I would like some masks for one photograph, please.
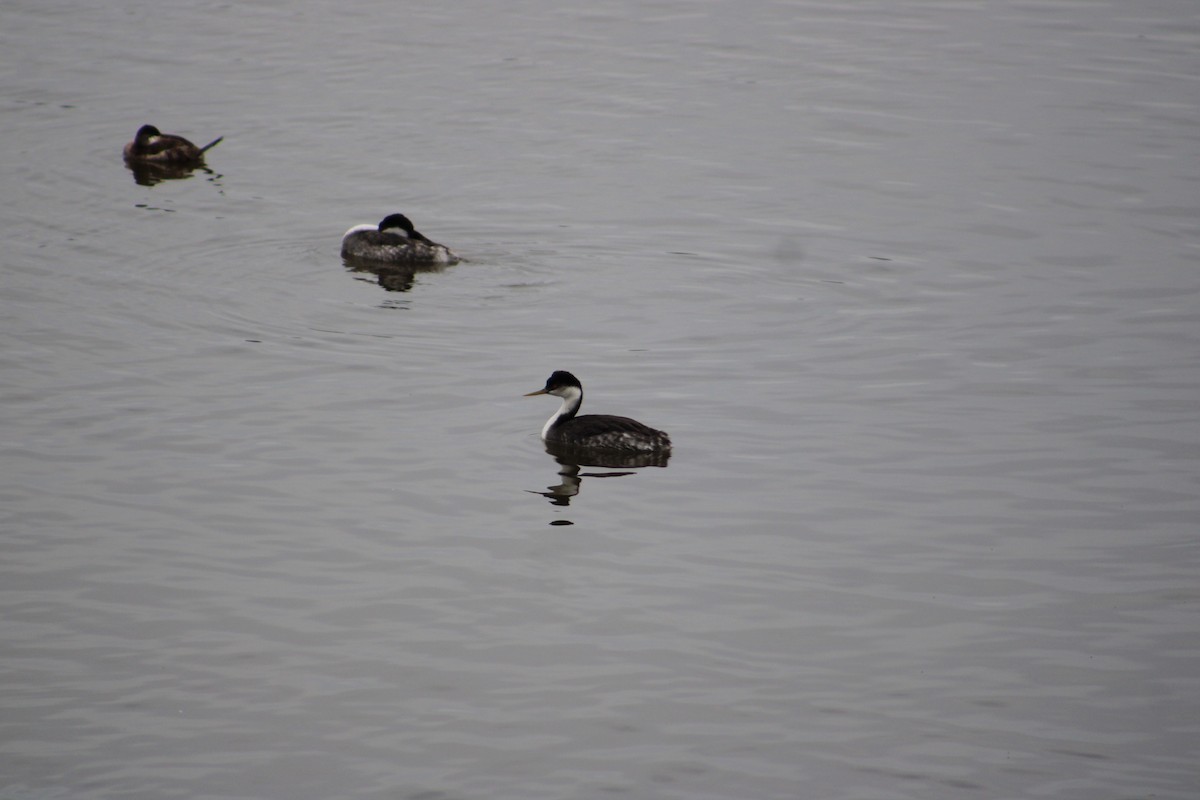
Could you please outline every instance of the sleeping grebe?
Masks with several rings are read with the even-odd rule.
[[[434,242],[415,230],[413,224],[405,215],[397,213],[386,216],[376,227],[366,224],[354,226],[344,234],[341,249],[342,257],[388,263],[420,263],[453,264],[460,262],[459,257],[443,245]]]

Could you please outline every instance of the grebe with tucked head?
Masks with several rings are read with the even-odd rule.
[[[125,145],[124,156],[126,160],[134,162],[166,163],[180,165],[201,163],[205,152],[222,141],[224,137],[219,137],[203,147],[198,147],[187,139],[176,135],[161,133],[155,126],[147,124],[140,127],[133,140]]]
[[[454,264],[460,261],[459,257],[446,247],[430,240],[414,228],[413,224],[405,215],[397,213],[386,217],[376,226],[363,224],[352,227],[343,236],[341,251],[342,257],[388,263],[417,263]]]
[[[547,444],[630,452],[668,452],[671,446],[668,434],[626,417],[607,415],[577,415],[583,400],[582,384],[574,375],[565,371],[556,371],[548,378],[543,389],[524,395],[531,396],[546,394],[562,398],[562,405],[543,427],[541,437]]]

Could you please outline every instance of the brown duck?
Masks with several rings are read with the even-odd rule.
[[[219,137],[203,147],[198,147],[185,138],[175,135],[161,133],[155,126],[147,124],[140,127],[134,140],[126,144],[124,151],[126,161],[183,165],[202,163],[205,152],[222,141],[224,137]]]

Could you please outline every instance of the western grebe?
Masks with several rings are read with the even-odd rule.
[[[363,224],[352,227],[343,236],[341,251],[342,257],[388,263],[417,263],[454,264],[460,261],[459,257],[443,245],[434,242],[415,230],[413,224],[405,215],[397,213],[387,216],[376,226]]]
[[[146,124],[140,127],[133,141],[127,143],[124,149],[124,156],[127,161],[181,164],[198,164],[202,162],[204,153],[222,141],[224,137],[219,137],[203,147],[198,147],[188,140],[179,136],[161,133],[155,126]]]
[[[631,452],[667,452],[671,446],[669,435],[627,417],[607,415],[577,415],[583,401],[583,390],[580,382],[571,372],[555,371],[547,380],[543,389],[524,395],[531,396],[546,394],[562,398],[562,406],[547,422],[541,432],[542,439],[549,444],[571,447],[600,449]]]

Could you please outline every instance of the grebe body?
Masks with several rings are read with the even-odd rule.
[[[432,241],[416,230],[410,220],[404,214],[390,214],[377,225],[357,225],[349,229],[342,238],[341,255],[346,258],[396,264],[410,263],[441,264],[456,264],[461,259],[445,246]]]
[[[617,452],[644,453],[669,451],[671,446],[669,435],[628,417],[608,415],[577,415],[583,400],[582,384],[574,375],[565,371],[555,371],[547,380],[543,388],[525,396],[548,394],[562,398],[561,408],[545,423],[540,436],[548,444],[574,448],[608,450]]]

